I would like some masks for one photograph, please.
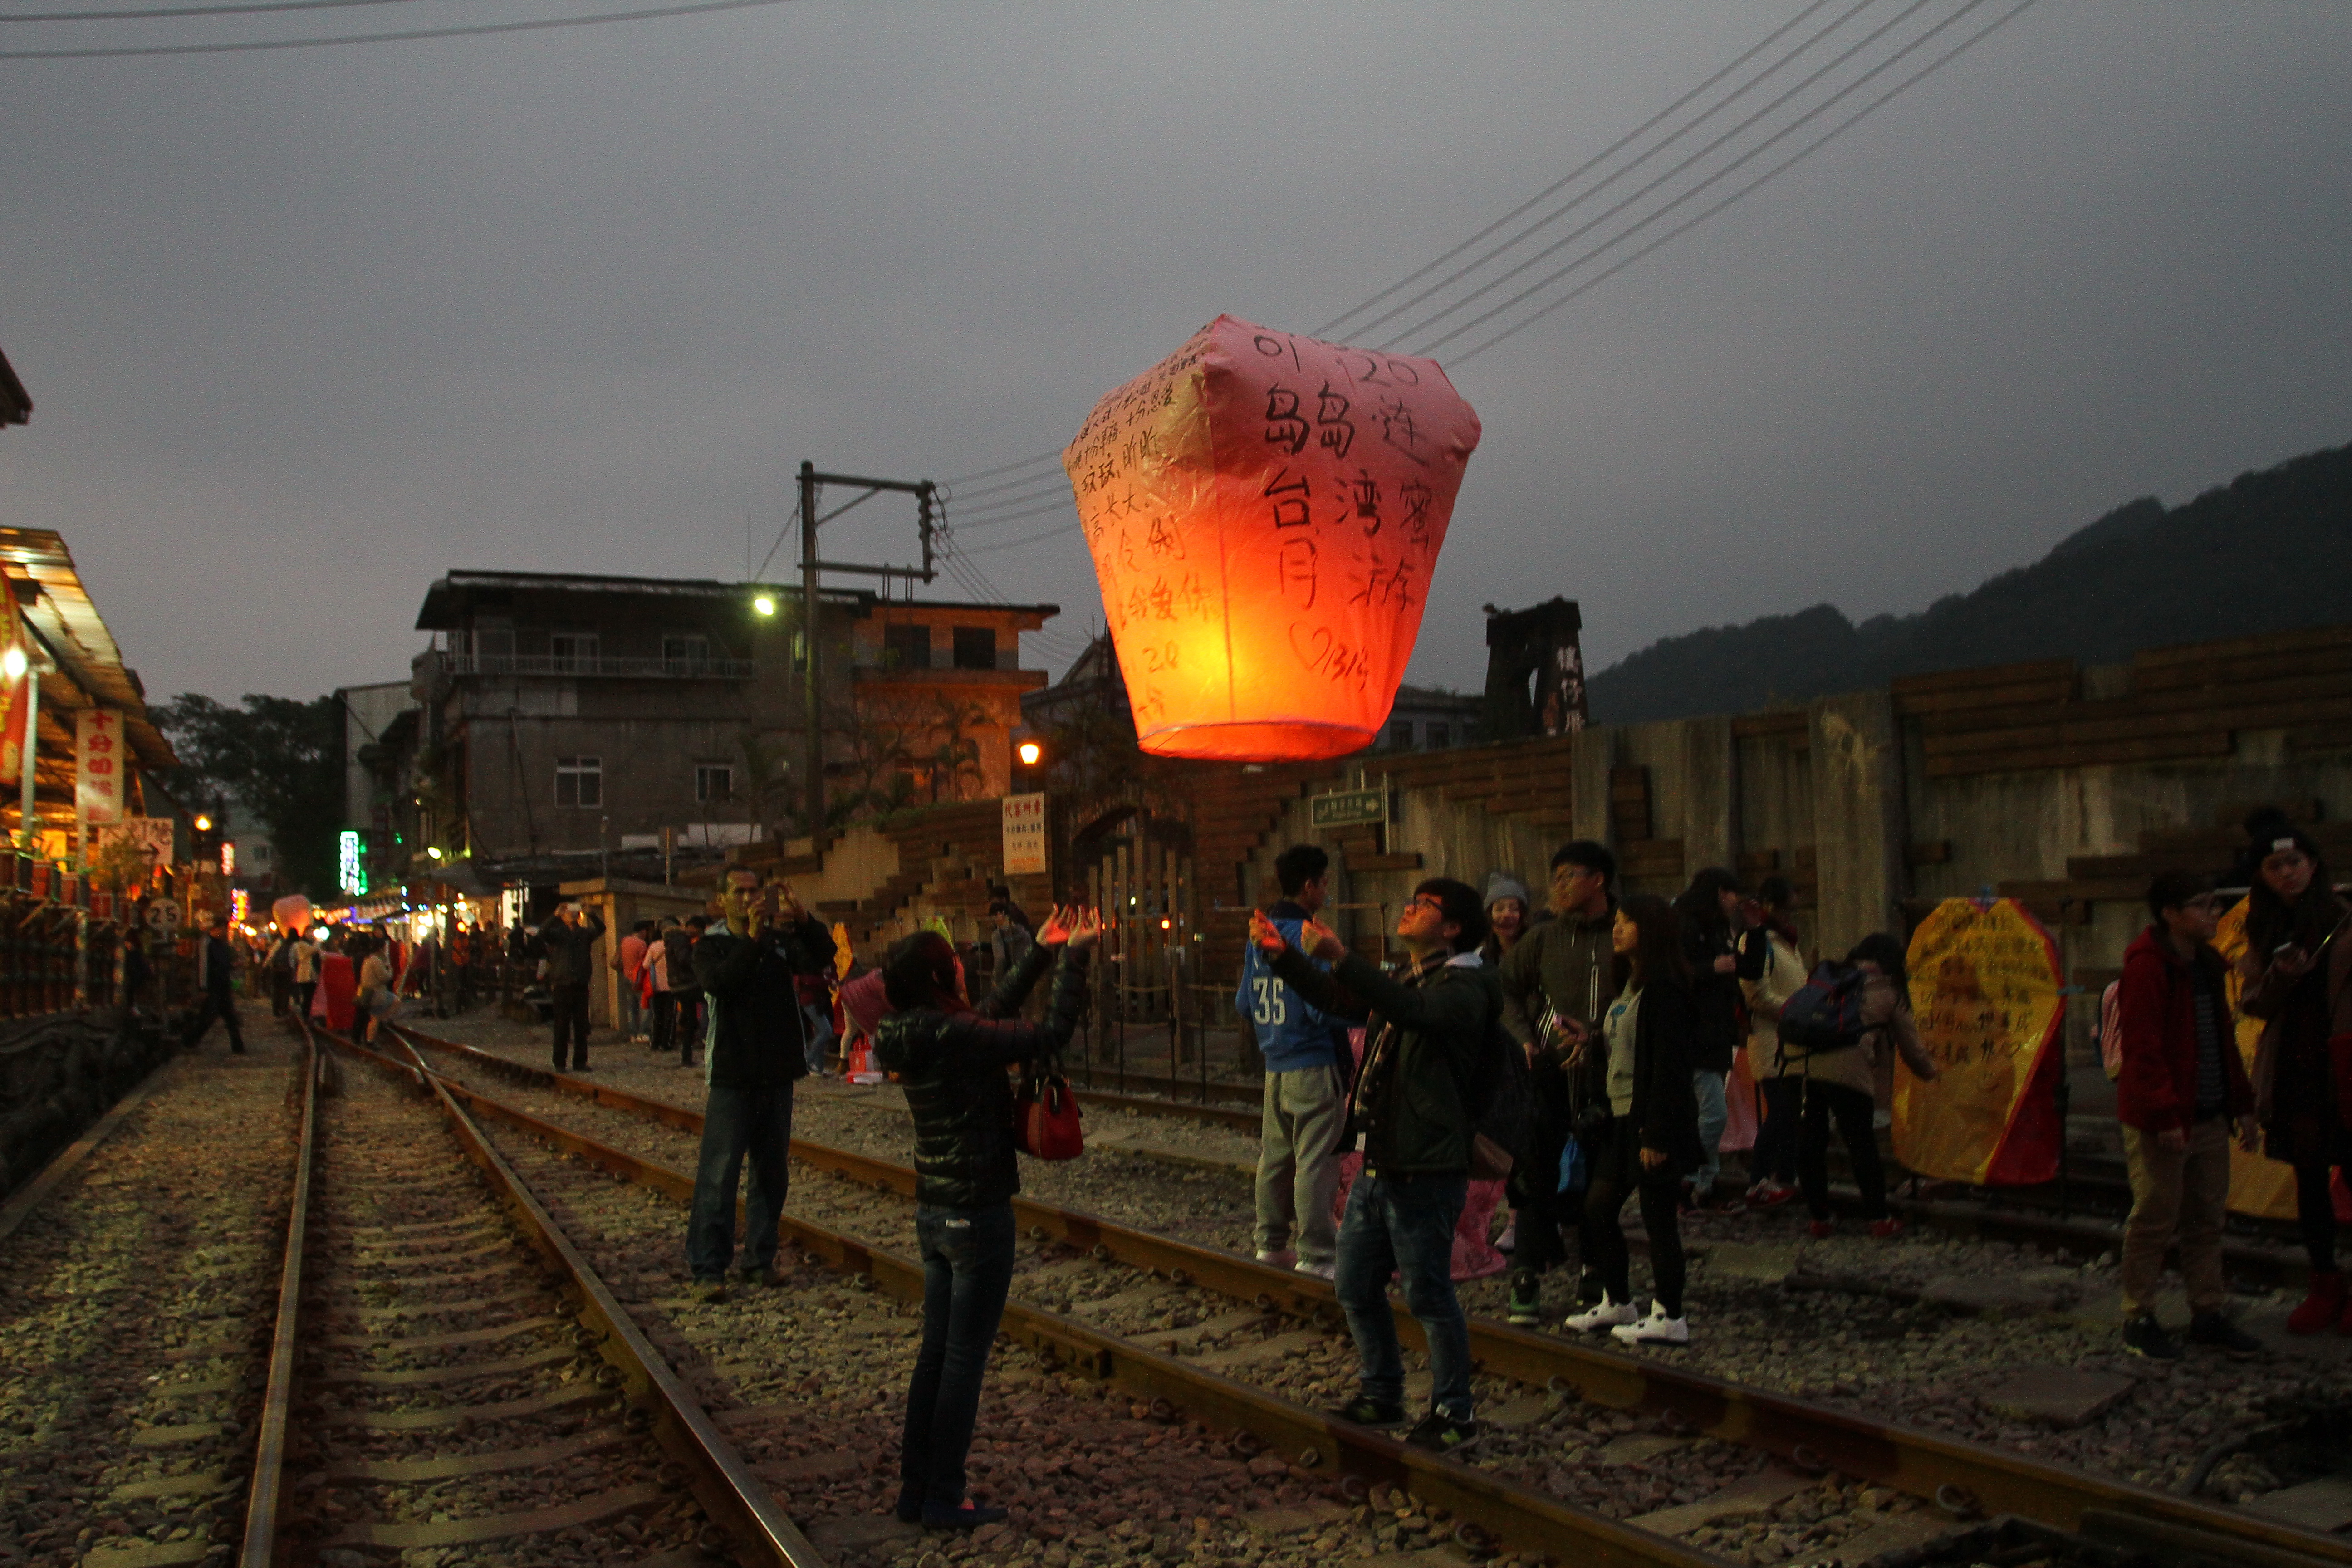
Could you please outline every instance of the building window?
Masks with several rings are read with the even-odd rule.
[[[960,669],[994,669],[996,666],[996,633],[992,627],[953,627],[953,668]]]
[[[1451,746],[1451,728],[1449,724],[1432,722],[1426,726],[1426,746],[1430,749],[1445,749]]]
[[[710,657],[709,638],[704,636],[686,634],[665,635],[661,642],[661,657],[666,666],[675,672],[688,672],[702,669],[708,666]]]
[[[727,763],[697,763],[695,769],[695,799],[698,805],[732,799],[732,766]]]
[[[1388,743],[1391,750],[1410,750],[1412,744],[1412,725],[1409,720],[1399,720],[1391,722],[1389,728]]]
[[[884,668],[912,669],[929,669],[930,666],[930,627],[924,626],[887,625],[884,628]]]
[[[602,778],[601,757],[593,755],[559,755],[556,760],[555,779],[555,804],[560,807],[600,807],[602,804]]]
[[[599,653],[598,634],[557,632],[551,635],[550,649],[552,665],[556,672],[593,673]]]

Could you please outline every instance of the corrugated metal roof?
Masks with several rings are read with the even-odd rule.
[[[0,527],[0,572],[14,582],[35,584],[40,591],[28,605],[18,595],[24,617],[48,649],[74,689],[69,701],[45,679],[42,707],[45,718],[55,708],[97,704],[121,710],[141,766],[151,772],[177,765],[173,748],[147,717],[144,689],[136,673],[125,666],[118,645],[92,602],[61,536],[52,531]]]

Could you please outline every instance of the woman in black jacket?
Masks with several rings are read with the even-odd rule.
[[[1590,1331],[1607,1327],[1621,1342],[1687,1342],[1689,1333],[1682,1300],[1685,1266],[1677,1226],[1680,1179],[1702,1161],[1691,1066],[1701,1025],[1682,950],[1678,917],[1665,901],[1650,894],[1627,898],[1616,912],[1612,934],[1622,982],[1593,1043],[1602,1050],[1612,1119],[1592,1150],[1583,1232],[1605,1289],[1601,1303],[1565,1321],[1569,1331]],[[1619,1221],[1623,1204],[1637,1193],[1650,1247],[1654,1290],[1652,1312],[1643,1319],[1631,1302],[1628,1247]]]
[[[1692,994],[1698,1009],[1699,1027],[1693,1064],[1702,1162],[1685,1182],[1687,1207],[1712,1208],[1720,1165],[1719,1144],[1727,1121],[1726,1086],[1745,1033],[1744,1001],[1737,972],[1738,961],[1734,922],[1739,921],[1743,894],[1737,877],[1726,868],[1711,867],[1700,870],[1675,906],[1681,921],[1683,952],[1692,976]]]
[[[926,1271],[923,1340],[909,1386],[902,1442],[898,1520],[935,1529],[971,1529],[1005,1518],[1005,1510],[965,1500],[965,1469],[988,1354],[998,1328],[1013,1268],[1015,1229],[1010,1200],[1020,1185],[1013,1132],[1014,1100],[1006,1068],[1058,1055],[1084,1010],[1087,951],[1100,934],[1098,919],[1059,910],[1036,935],[1036,944],[977,1009],[966,1000],[962,963],[945,936],[921,931],[893,946],[884,964],[885,989],[894,1010],[877,1028],[876,1058],[901,1082],[916,1126],[917,1236]],[[1059,953],[1044,1022],[1029,1025],[1017,1016],[1024,1000]]]

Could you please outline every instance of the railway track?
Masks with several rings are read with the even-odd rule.
[[[2015,1188],[1970,1188],[1955,1183],[1930,1183],[1913,1194],[1899,1181],[1890,1194],[1889,1208],[1908,1223],[1945,1234],[2022,1243],[2078,1258],[2095,1258],[2120,1247],[2121,1223],[2132,1205],[2127,1174],[2119,1158],[2077,1152],[2063,1192],[2056,1182]],[[2226,1258],[2235,1276],[2271,1286],[2302,1288],[2306,1277],[2289,1221],[2254,1221],[2233,1216]],[[1085,1089],[1076,1090],[1080,1104],[1255,1133],[1261,1114],[1254,1105]],[[1860,1214],[1859,1194],[1843,1185],[1832,1188],[1832,1202],[1843,1213]],[[1832,1177],[1843,1183],[1850,1174],[1842,1147],[1831,1152]],[[1235,1095],[1234,1085],[1212,1085],[1213,1090]]]
[[[1921,1432],[1474,1318],[1473,1351],[1485,1371],[1518,1384],[1523,1394],[1568,1394],[1607,1412],[1639,1412],[1678,1432],[1769,1455],[1795,1474],[1839,1474],[1927,1500],[1957,1517],[2011,1512],[2063,1529],[2140,1542],[2154,1537],[2216,1559],[2272,1564],[2352,1562],[2352,1548],[2343,1541],[1930,1433]],[[1558,1553],[1577,1530],[1530,1505],[1543,1495],[1522,1476],[1516,1489],[1484,1493],[1465,1480],[1468,1467],[1426,1458],[1283,1402],[1246,1398],[1173,1358],[1150,1354],[1124,1336],[1074,1331],[1067,1317],[1016,1305],[1007,1322],[1013,1331],[1149,1396],[1251,1428],[1279,1447],[1299,1445],[1302,1472],[1408,1482],[1492,1528],[1507,1544],[1532,1539]],[[1087,1215],[1016,1198],[1016,1215],[1034,1244],[1056,1246],[1131,1276],[1144,1274],[1183,1289],[1214,1293],[1273,1319],[1303,1320],[1327,1331],[1338,1316],[1328,1284]],[[497,1074],[687,1132],[699,1131],[700,1115],[688,1110],[410,1031],[416,1042],[476,1071]],[[607,1171],[683,1198],[691,1182],[664,1166],[452,1081],[446,1091],[484,1117],[528,1133]],[[919,1289],[904,1264],[859,1239],[793,1217],[785,1226],[796,1241],[838,1267],[869,1273],[888,1289]],[[910,1197],[913,1173],[902,1165],[796,1139],[795,1160],[863,1188]],[[1636,1552],[1646,1543],[1611,1539],[1575,1545],[1580,1554]],[[1417,1344],[1417,1329],[1399,1309],[1400,1332]]]
[[[306,1040],[303,1104],[275,1328],[246,1514],[241,1565],[366,1562],[366,1552],[436,1551],[436,1563],[593,1562],[677,1568],[714,1560],[814,1568],[823,1562],[464,1110],[417,1064],[372,1058],[385,1076],[331,1073],[314,1038]]]

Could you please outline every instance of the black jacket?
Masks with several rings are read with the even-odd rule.
[[[879,1065],[900,1079],[916,1129],[917,1201],[921,1205],[971,1210],[1003,1203],[1021,1189],[1012,1128],[1015,1102],[1005,1068],[1054,1055],[1066,1044],[1084,1009],[1087,952],[1062,949],[1043,1023],[1026,1024],[1016,1014],[1058,950],[1036,945],[977,1008],[951,1013],[925,1007],[892,1013],[877,1028],[876,1056]]]
[[[541,953],[547,961],[549,985],[585,984],[594,977],[593,948],[606,930],[601,918],[590,912],[580,923],[551,921],[541,929],[538,942]]]
[[[723,923],[712,927],[692,948],[694,976],[709,998],[709,1082],[720,1087],[752,1089],[806,1077],[803,1019],[793,976],[822,972],[831,963],[836,948],[824,924],[805,914],[798,924],[772,930],[755,939],[732,934]]]
[[[1692,997],[1697,1008],[1697,1031],[1693,1048],[1693,1070],[1727,1073],[1732,1069],[1736,1054],[1745,1036],[1741,1010],[1743,997],[1737,973],[1717,973],[1713,965],[1719,956],[1740,956],[1727,929],[1712,932],[1685,917],[1683,921],[1683,952],[1692,970]]]
[[[1294,945],[1270,960],[1270,967],[1299,995],[1326,1013],[1349,1014],[1350,997],[1371,1012],[1367,1059],[1359,1072],[1344,1138],[1347,1147],[1361,1133],[1367,1167],[1384,1176],[1464,1174],[1469,1170],[1473,1130],[1466,1098],[1490,1029],[1499,1026],[1503,998],[1496,972],[1481,963],[1444,965],[1422,984],[1408,986],[1356,953],[1344,954],[1327,974]]]
[[[1643,1148],[1663,1150],[1670,1156],[1665,1167],[1650,1174],[1654,1179],[1680,1178],[1704,1163],[1693,1082],[1695,1047],[1701,1017],[1691,990],[1683,984],[1661,981],[1643,986],[1635,1029],[1635,1081],[1629,1120]],[[1594,1043],[1605,1061],[1606,1040],[1596,1034]]]

